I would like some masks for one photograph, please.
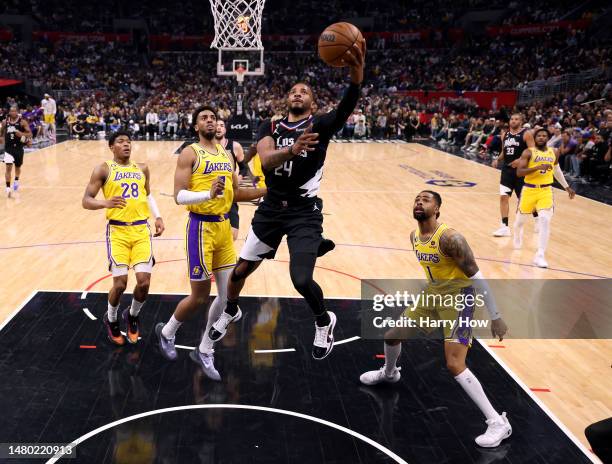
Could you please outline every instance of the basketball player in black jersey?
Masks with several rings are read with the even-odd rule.
[[[24,149],[32,135],[28,122],[19,115],[17,106],[11,106],[8,116],[0,128],[0,140],[4,139],[5,149],[4,162],[6,166],[5,170],[6,194],[10,198],[12,193],[11,186],[12,171],[13,163],[15,166],[15,175],[12,189],[16,192],[19,187],[19,181],[24,155]]]
[[[354,44],[345,56],[345,62],[349,65],[351,82],[344,96],[336,109],[325,114],[313,114],[314,95],[312,90],[306,83],[297,83],[290,89],[287,99],[287,116],[277,121],[264,121],[259,128],[257,149],[265,176],[267,194],[255,213],[247,239],[229,282],[227,307],[209,331],[210,338],[216,341],[225,335],[228,324],[242,316],[237,301],[246,279],[261,263],[264,258],[273,258],[282,239],[286,234],[290,257],[290,276],[296,290],[303,296],[315,317],[315,337],[312,352],[313,359],[324,359],[332,350],[334,341],[333,332],[337,316],[325,309],[322,289],[312,278],[317,257],[327,250],[319,249],[322,243],[323,203],[317,196],[321,180],[328,144],[333,135],[340,130],[357,105],[360,94],[360,86],[363,80],[365,40],[362,44]]]
[[[217,122],[215,137],[217,143],[221,145],[233,158],[234,171],[238,173],[242,166],[244,161],[244,152],[240,143],[226,138],[225,137],[227,131],[224,120],[218,119]],[[239,226],[239,211],[238,204],[234,202],[229,213],[229,218],[232,230],[233,239],[234,241],[238,238]]]
[[[492,234],[496,237],[506,237],[511,236],[511,231],[508,224],[509,208],[509,200],[513,191],[519,199],[525,178],[517,176],[516,170],[521,155],[525,149],[530,148],[535,145],[532,131],[523,127],[523,115],[520,113],[513,113],[510,119],[509,128],[502,136],[502,149],[499,157],[493,161],[492,166],[496,168],[502,163],[501,169],[500,190],[500,208],[502,220],[501,227]],[[533,216],[537,218],[537,212]]]

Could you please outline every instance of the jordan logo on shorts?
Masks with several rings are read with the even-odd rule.
[[[313,211],[315,211],[319,210],[318,206],[315,204],[314,207]]]

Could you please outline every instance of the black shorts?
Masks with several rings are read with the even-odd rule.
[[[517,197],[520,197],[521,191],[523,187],[524,181],[524,177],[519,177],[516,173],[516,169],[506,165],[501,168],[500,189],[500,195],[506,195],[511,196],[513,191],[514,191]]]
[[[282,239],[286,234],[290,255],[301,253],[317,253],[321,242],[323,229],[322,200],[318,198],[313,201],[302,205],[285,207],[264,201],[256,211],[245,243],[240,253],[240,258],[249,261],[257,261],[274,258],[277,249]]]
[[[5,164],[13,164],[17,167],[21,167],[23,164],[24,154],[24,150],[15,150],[7,151],[5,150],[4,160]]]
[[[237,203],[233,203],[229,212],[229,217],[230,223],[232,228],[237,229],[239,229],[239,208]]]

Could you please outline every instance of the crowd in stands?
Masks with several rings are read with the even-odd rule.
[[[458,95],[465,90],[500,90],[515,89],[527,81],[574,73],[598,67],[609,70],[612,66],[612,48],[581,32],[555,32],[538,38],[468,39],[461,43],[432,50],[424,48],[370,49],[367,58],[366,77],[360,106],[337,136],[341,138],[406,139],[430,138],[441,146],[463,148],[467,154],[489,160],[499,152],[499,138],[511,110],[484,111],[467,98],[456,98],[424,104],[405,94],[409,90],[454,90]],[[4,76],[25,79],[42,91],[50,91],[58,102],[57,123],[68,128],[70,137],[96,138],[125,127],[142,139],[183,138],[190,136],[191,112],[198,104],[209,103],[218,108],[220,118],[228,119],[233,112],[235,85],[234,79],[216,76],[217,53],[211,52],[141,54],[131,45],[114,43],[88,43],[64,41],[54,44],[38,42],[28,50],[23,44],[7,43],[0,47],[0,66]],[[608,122],[612,98],[611,84],[604,77],[594,84],[550,101],[521,109],[528,124],[546,126],[557,135],[556,144],[569,131],[568,149],[562,166],[578,179],[592,177],[590,155],[602,123],[612,128],[612,121]],[[319,111],[330,111],[341,96],[347,81],[347,70],[328,67],[311,51],[301,53],[267,52],[265,77],[247,77],[244,86],[247,116],[255,128],[263,118],[283,114],[286,90],[296,81],[307,81],[314,90]],[[36,102],[23,101],[21,108],[36,133],[40,131],[40,116]],[[473,8],[486,5],[473,0]],[[370,2],[353,2],[359,8]],[[609,144],[610,136],[604,132],[604,142]],[[600,100],[587,106],[582,104],[592,100]]]
[[[323,30],[326,25],[349,18],[368,18],[360,24],[363,30],[388,31],[434,28],[444,29],[456,26],[459,19],[467,12],[479,10],[503,10],[502,21],[507,24],[555,21],[564,18],[585,15],[582,10],[572,13],[578,6],[568,0],[537,2],[537,3],[514,0],[509,3],[498,0],[443,0],[427,1],[423,0],[384,2],[376,0],[329,0],[325,2],[305,1],[298,4],[289,0],[267,0],[262,25],[263,34],[283,34],[310,33]],[[202,35],[213,31],[213,19],[208,2],[184,0],[144,0],[137,2],[123,2],[116,0],[101,2],[83,2],[79,0],[4,0],[0,6],[0,14],[19,14],[32,16],[37,30],[52,31],[104,32],[117,32],[113,21],[118,18],[144,20],[149,31],[154,34],[191,35]],[[287,21],[287,15],[295,15],[296,21]],[[296,18],[308,18],[307,22]]]

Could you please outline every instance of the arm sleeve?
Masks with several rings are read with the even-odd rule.
[[[178,193],[176,199],[177,204],[184,205],[198,204],[210,200],[211,196],[209,191],[202,191],[196,192],[182,189]]]
[[[567,188],[568,184],[560,167],[558,163],[554,165],[553,172],[554,178],[561,184],[563,188]]]
[[[360,85],[351,83],[346,91],[337,108],[320,117],[313,129],[314,132],[318,132],[322,138],[331,138],[337,131],[341,129],[348,118],[354,110],[359,99],[360,93]]]
[[[272,123],[270,119],[266,119],[268,120],[265,120],[259,125],[257,137],[257,141],[261,140],[262,139],[267,136],[272,136]]]
[[[501,314],[497,306],[494,296],[488,283],[480,271],[478,271],[475,275],[469,277],[473,282],[473,286],[477,292],[479,292],[483,297],[486,308],[489,314],[491,320],[495,320],[500,318]]]

